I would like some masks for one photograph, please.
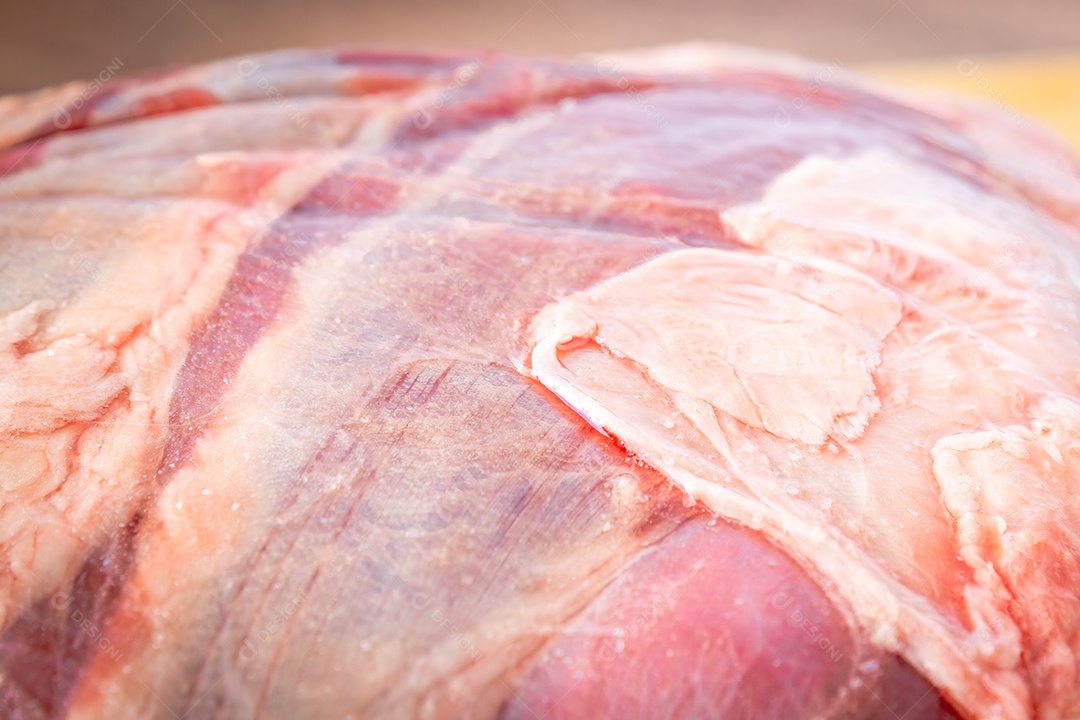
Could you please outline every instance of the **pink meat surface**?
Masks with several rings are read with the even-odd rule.
[[[471,54],[435,56],[301,50],[241,58],[90,87],[78,83],[0,100],[0,713],[3,718],[904,718],[1080,718],[1080,177],[1074,160],[1043,131],[976,104],[909,95],[793,59],[717,47],[682,46],[568,61]]]

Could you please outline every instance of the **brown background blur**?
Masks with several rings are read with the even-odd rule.
[[[466,0],[462,2],[414,1],[383,3],[330,0],[236,0],[50,1],[41,2],[0,0],[0,93],[29,90],[49,84],[95,76],[115,58],[122,60],[124,72],[290,46],[346,45],[409,48],[478,47],[560,54],[692,39],[721,40],[784,50],[849,64],[940,56],[961,56],[979,59],[999,53],[1080,49],[1080,0],[906,0],[736,1],[677,0],[664,4],[642,0],[581,2],[566,0]]]

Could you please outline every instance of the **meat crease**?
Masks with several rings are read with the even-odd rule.
[[[1075,577],[1080,406],[1077,395],[1080,178],[1061,146],[1034,126],[1008,127],[991,110],[919,97],[799,61],[735,48],[683,46],[573,59],[289,50],[108,81],[93,93],[78,84],[0,99],[0,551],[0,716],[16,718],[695,718],[1068,718],[1078,714],[1080,627]]]

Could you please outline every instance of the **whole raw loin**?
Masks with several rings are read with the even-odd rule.
[[[880,87],[832,67],[726,47],[681,46],[565,61],[495,55],[296,51],[246,57],[127,79],[107,77],[0,100],[0,710],[3,718],[905,718],[1080,718],[1080,180],[1075,159],[1035,124],[985,104]]]

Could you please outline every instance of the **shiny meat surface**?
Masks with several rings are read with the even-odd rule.
[[[1074,255],[1080,206],[1075,169],[1052,141],[976,108],[921,105],[792,60],[717,48],[686,47],[564,62],[490,55],[422,56],[294,51],[232,60],[108,84],[88,99],[81,84],[0,101],[0,483],[0,549],[0,713],[11,718],[526,718],[530,717],[943,718],[981,713],[981,691],[940,675],[910,652],[910,638],[885,638],[831,576],[762,527],[690,497],[668,467],[616,433],[598,432],[588,409],[554,393],[530,366],[537,320],[588,292],[610,303],[633,273],[722,255],[786,297],[795,290],[776,279],[782,265],[813,286],[816,258],[842,258],[854,287],[889,287],[882,305],[799,310],[800,331],[773,336],[785,348],[835,331],[872,355],[884,341],[918,354],[917,335],[892,336],[906,294],[974,297],[941,311],[957,325],[986,327],[987,344],[1041,370],[1043,386],[1075,393]],[[848,356],[829,377],[847,392],[839,404],[792,421],[783,396],[809,403],[821,397],[792,373],[757,422],[727,381],[679,373],[694,389],[707,382],[740,428],[770,428],[788,439],[852,438],[875,427],[874,362]],[[917,570],[947,563],[962,577],[997,549],[974,537],[968,557],[945,557],[921,540],[948,534],[916,517],[873,535],[886,574],[970,626],[964,591]],[[1004,584],[1075,576],[1072,516],[1062,513],[1044,545],[1010,545]],[[1008,717],[1053,717],[1075,699],[1076,678],[1063,671],[1047,678],[1031,662],[1024,656]],[[1026,645],[1073,658],[1069,595],[1045,601],[1015,589],[1015,604],[1044,607],[1048,624],[1021,628]],[[930,456],[865,452],[864,482],[890,483]],[[789,469],[808,494],[850,469],[843,453]],[[900,418],[883,439],[926,451],[937,437]],[[996,244],[1022,234],[1015,261],[949,245],[969,237]],[[995,199],[983,225],[951,223],[949,213],[972,196]],[[1065,503],[1072,465],[1037,486],[1045,504]],[[944,472],[960,472],[970,441],[934,445]],[[1056,268],[1041,295],[1021,293],[1028,267]],[[634,373],[591,375],[588,347],[573,368],[609,389]],[[1034,430],[1008,427],[984,446],[1013,447]],[[889,232],[927,244],[922,252],[899,253]],[[986,500],[960,495],[935,501],[953,508]],[[1024,333],[1055,334],[1053,355]],[[768,298],[750,297],[742,307],[752,320]],[[1076,445],[1060,441],[1061,463],[1075,463]],[[648,294],[614,304],[631,315]],[[986,402],[1016,402],[1001,384]],[[1007,477],[1011,466],[979,456]],[[770,444],[737,451],[750,460]],[[826,360],[844,344],[817,348]]]

